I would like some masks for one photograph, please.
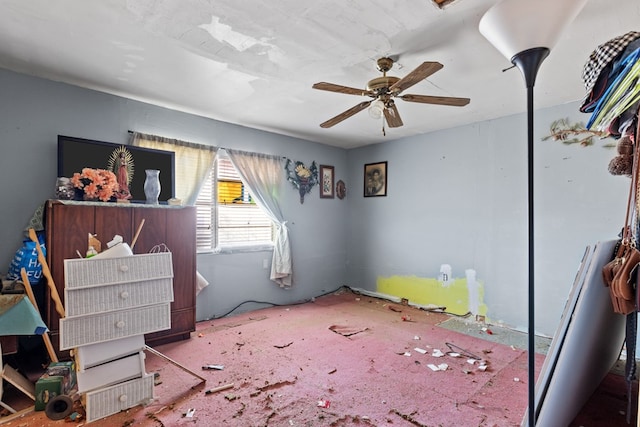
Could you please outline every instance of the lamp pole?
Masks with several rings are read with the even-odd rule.
[[[535,427],[538,411],[535,405],[535,278],[534,245],[534,120],[533,91],[537,74],[540,66],[561,34],[575,18],[588,0],[502,0],[489,9],[480,20],[479,30],[513,65],[520,69],[525,81],[527,90],[528,179],[528,383],[528,427]]]
[[[537,411],[535,404],[535,302],[535,273],[534,250],[534,109],[533,100],[535,81],[540,65],[550,52],[548,48],[536,47],[518,53],[512,57],[511,61],[521,72],[524,78],[527,90],[527,132],[528,140],[527,149],[528,191],[528,402],[529,408],[528,415],[530,427],[536,426]]]

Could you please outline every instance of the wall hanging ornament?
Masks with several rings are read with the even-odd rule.
[[[594,145],[594,139],[604,140],[610,135],[606,132],[596,131],[586,129],[583,123],[579,122],[571,124],[568,118],[564,118],[553,121],[550,126],[550,130],[551,134],[542,138],[543,141],[551,139],[555,141],[560,141],[567,145],[578,144],[585,147]],[[615,147],[615,143],[613,143],[609,140],[605,140],[603,146],[605,148],[611,148]]]
[[[318,183],[318,170],[316,162],[314,160],[309,168],[306,167],[303,162],[297,161],[293,162],[288,158],[285,165],[285,169],[287,172],[287,180],[292,183],[293,186],[298,189],[300,197],[300,204],[304,203],[304,196],[310,192],[313,187]]]
[[[336,194],[338,198],[342,200],[346,197],[346,185],[343,180],[339,180],[336,185]]]

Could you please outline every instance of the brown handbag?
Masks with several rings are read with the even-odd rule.
[[[610,292],[615,313],[626,314],[632,313],[636,309],[635,292],[637,269],[640,262],[640,252],[631,244],[625,244],[623,241],[622,247],[621,256],[616,258],[617,264],[614,268],[615,273],[612,281],[610,285]]]
[[[640,252],[634,246],[627,246],[622,258],[620,267],[612,282],[611,287],[615,295],[626,300],[632,300],[635,295],[635,276],[636,270],[640,261]]]
[[[609,287],[614,311],[621,314],[629,314],[636,310],[636,288],[637,270],[640,263],[640,252],[636,247],[631,228],[631,217],[638,213],[634,208],[634,200],[638,203],[638,191],[640,182],[638,180],[638,165],[640,154],[636,143],[635,150],[632,178],[629,193],[624,226],[621,239],[614,252],[614,258],[602,268],[602,272],[604,284]],[[636,193],[634,198],[634,189]]]
[[[624,251],[624,247],[622,245],[622,240],[619,240],[616,245],[613,252],[613,258],[608,263],[603,266],[602,271],[603,281],[606,287],[610,287],[612,282],[615,275],[618,271],[620,267],[621,263],[621,259]]]

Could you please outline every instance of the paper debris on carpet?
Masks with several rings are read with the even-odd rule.
[[[317,404],[318,407],[326,408],[330,408],[330,401],[326,400],[319,400]]]
[[[431,364],[426,365],[433,371],[445,371],[448,369],[448,365],[445,363],[437,365]]]

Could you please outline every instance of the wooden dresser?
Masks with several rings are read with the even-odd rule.
[[[195,207],[154,206],[138,204],[65,202],[56,200],[49,200],[46,205],[45,216],[47,259],[55,284],[64,304],[64,260],[78,258],[77,252],[84,254],[87,249],[88,233],[96,234],[104,246],[116,235],[121,235],[126,243],[131,243],[137,229],[144,218],[144,225],[134,247],[133,254],[147,254],[156,246],[164,244],[172,252],[173,272],[173,301],[170,306],[171,327],[166,330],[145,334],[145,340],[150,346],[189,338],[195,327],[196,249]],[[60,351],[59,336],[59,319],[53,300],[48,298],[45,322],[51,331],[52,342],[61,359],[68,357],[67,352]]]

